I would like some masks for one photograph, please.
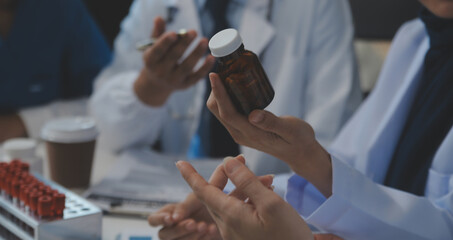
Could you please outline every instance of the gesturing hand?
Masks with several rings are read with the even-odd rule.
[[[164,226],[159,232],[159,238],[163,240],[178,240],[182,239],[187,240],[221,240],[217,227],[207,209],[199,200],[193,192],[182,202],[174,204],[168,204],[155,213],[150,215],[148,219],[151,226]],[[209,182],[222,189],[223,189],[227,181],[226,177],[213,174]],[[273,176],[269,175],[258,177],[264,186],[270,187],[272,184]],[[229,194],[243,200],[246,198],[239,191],[234,191]],[[237,158],[241,161],[245,161],[241,155]],[[223,168],[223,165],[222,165],[217,168]]]
[[[268,240],[282,239],[289,240],[314,239],[307,225],[295,210],[275,193],[264,185],[260,181],[238,158],[226,158],[224,166],[216,169],[211,178],[216,180],[209,183],[202,178],[188,162],[178,162],[177,166],[184,178],[193,190],[195,195],[203,202],[208,209],[216,223],[219,230],[224,240],[248,240],[253,239]],[[233,182],[237,189],[233,197],[222,192],[221,188],[215,183],[221,183],[226,182],[228,178]],[[247,198],[247,201],[241,200]]]
[[[174,240],[178,239],[197,240],[219,240],[221,239],[216,226],[212,218],[204,205],[198,200],[196,196],[192,193],[182,202],[174,204],[169,204],[160,209],[159,211],[149,216],[148,221],[150,225],[155,227],[160,226],[164,226],[159,232],[159,238],[162,240]]]
[[[254,110],[248,117],[243,115],[236,111],[218,75],[211,72],[209,76],[211,81],[212,91],[207,103],[208,108],[219,120],[226,128],[237,143],[243,145],[268,153],[284,161],[298,174],[304,177],[311,182],[327,197],[331,195],[331,188],[332,176],[331,164],[329,155],[316,140],[312,127],[307,123],[297,118],[289,116],[278,117],[268,111]]]
[[[197,33],[192,30],[180,37],[174,32],[165,32],[165,21],[159,17],[155,19],[152,37],[158,39],[155,43],[145,51],[143,56],[144,66],[138,78],[134,84],[134,90],[140,100],[149,105],[154,106],[159,106],[164,104],[166,100],[173,91],[187,88],[191,86],[208,74],[212,68],[215,60],[210,54],[205,60],[203,64],[198,70],[194,70],[195,66],[201,58],[205,55],[208,44],[208,40],[204,38],[198,44],[195,48],[183,61],[179,63],[180,59],[188,47],[196,37]]]

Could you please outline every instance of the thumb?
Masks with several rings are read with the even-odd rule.
[[[165,20],[161,17],[156,17],[154,20],[154,26],[151,37],[153,38],[157,38],[165,32],[165,26],[166,28]]]
[[[182,203],[176,204],[175,208],[172,215],[172,219],[174,222],[178,222],[187,218],[193,214],[197,211],[202,207],[202,203],[199,200],[194,193],[190,193]]]
[[[209,183],[213,185],[222,190],[223,190],[226,185],[228,181],[228,177],[225,173],[224,168],[224,164],[220,164],[215,170],[211,176],[209,180]],[[242,153],[235,158],[238,160],[242,163],[245,164],[245,159]],[[225,160],[227,158],[233,158],[231,157],[227,157],[223,159]]]
[[[274,175],[270,174],[272,175],[267,175],[258,177],[259,181],[265,186],[269,189],[272,189],[273,191],[272,185],[274,177]],[[233,196],[243,201],[246,200],[248,196],[247,196],[242,192],[238,189],[234,189],[230,194],[230,196]]]
[[[249,122],[255,126],[261,129],[275,134],[286,139],[291,136],[294,132],[294,127],[293,121],[291,121],[292,117],[277,117],[272,113],[267,111],[261,110],[253,110],[249,115]]]
[[[270,190],[261,182],[258,177],[253,174],[243,163],[239,161],[235,158],[226,158],[224,161],[224,165],[225,171],[228,177],[233,183],[240,192],[246,196],[256,204],[258,205],[263,199],[267,199],[266,198],[269,193],[275,194]]]

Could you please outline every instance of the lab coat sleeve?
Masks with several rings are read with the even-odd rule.
[[[18,113],[25,125],[27,132],[28,136],[36,139],[40,137],[40,132],[43,125],[49,120],[61,117],[70,116],[83,116],[87,115],[87,98],[82,98],[80,99],[64,101],[56,101],[46,105],[22,109]]]
[[[377,184],[356,170],[338,159],[332,158],[333,170],[333,194],[327,199],[323,198],[314,186],[299,176],[295,175],[289,180],[288,185],[287,201],[297,209],[307,222],[325,231],[336,234],[346,239],[453,239],[453,218],[452,214],[453,190],[439,202],[431,201],[427,198],[414,195]]]
[[[101,138],[102,146],[116,152],[131,146],[150,146],[159,136],[159,129],[163,124],[164,118],[160,116],[166,115],[167,111],[165,107],[154,108],[144,104],[137,97],[133,89],[133,84],[137,76],[134,72],[119,74],[104,85],[92,98],[90,104],[92,114],[96,120],[101,134]]]
[[[96,120],[101,134],[100,141],[103,147],[116,152],[131,146],[144,145],[150,145],[154,143],[159,136],[159,132],[167,115],[166,106],[157,108],[146,105],[137,98],[133,89],[133,85],[139,74],[143,66],[142,59],[142,53],[136,50],[135,46],[138,41],[148,38],[152,30],[154,14],[152,6],[148,6],[157,1],[134,1],[131,7],[130,12],[121,25],[121,32],[115,41],[114,58],[112,63],[99,76],[96,80],[94,93],[90,100],[90,111]]]
[[[311,124],[315,130],[318,141],[325,146],[329,145],[343,125],[352,114],[361,101],[361,95],[353,46],[353,37],[354,33],[353,28],[348,1],[336,1],[317,1],[313,22],[314,22],[307,58],[308,64],[307,81],[304,92],[306,93],[304,100],[305,104],[304,120]]]

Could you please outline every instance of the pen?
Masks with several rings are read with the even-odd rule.
[[[139,51],[144,51],[149,47],[153,45],[157,40],[157,38],[152,38],[148,39],[142,40],[138,42],[137,41],[136,48]],[[182,38],[187,32],[187,30],[185,29],[180,29],[177,34],[178,38]]]

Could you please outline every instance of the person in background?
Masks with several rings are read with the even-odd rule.
[[[86,98],[90,95],[94,78],[104,66],[108,64],[111,58],[111,54],[103,37],[87,12],[80,0],[0,0],[0,143],[11,138],[28,136],[33,138],[37,138],[42,125],[49,119],[65,115],[87,115]]]
[[[247,117],[237,114],[217,74],[211,74],[212,94],[208,101],[209,108],[227,127],[237,142],[270,153],[288,164],[296,174],[289,179],[286,199],[309,223],[321,230],[349,239],[453,239],[453,147],[453,1],[433,0],[420,0],[424,7],[419,18],[402,26],[395,38],[375,89],[356,113],[344,127],[335,141],[326,151],[315,138],[315,130],[306,122],[294,117],[278,117],[268,111],[256,110]],[[167,206],[149,218],[150,224],[166,226],[160,231],[170,239],[179,233],[179,237],[200,234],[200,227],[206,234],[206,225],[214,220],[219,225],[210,227],[214,233],[216,230],[234,232],[260,225],[260,218],[245,219],[238,213],[249,211],[249,206],[223,195],[209,196],[213,192],[185,162],[177,165],[197,195],[181,203]],[[274,203],[275,196],[261,191],[256,179],[244,170],[244,165],[236,161],[227,161],[225,166],[226,174],[256,207],[255,215],[260,213],[260,207],[268,201],[273,202],[270,209],[280,209],[284,212],[287,207],[282,201]],[[288,232],[296,233],[305,227],[304,222],[292,227],[282,221],[271,222],[269,228],[285,237]],[[234,239],[255,239],[259,232],[250,237],[250,233],[242,232]],[[210,218],[199,218],[204,213],[210,209]],[[192,208],[201,202],[208,207]],[[237,180],[247,174],[249,179]],[[287,214],[288,219],[294,219],[294,215]],[[283,219],[278,214],[274,214],[276,219]]]
[[[116,152],[135,147],[147,147],[158,144],[158,149],[164,153],[179,157],[206,158],[215,158],[244,153],[251,168],[257,173],[269,173],[288,172],[289,168],[274,157],[235,143],[226,130],[209,111],[205,105],[210,89],[207,74],[214,67],[214,58],[210,55],[205,57],[208,47],[208,39],[196,36],[210,37],[219,31],[231,27],[238,29],[244,42],[245,48],[258,54],[275,90],[275,98],[267,109],[278,114],[290,114],[308,120],[318,132],[317,139],[327,146],[361,101],[352,42],[353,29],[348,2],[344,0],[305,0],[301,1],[249,0],[224,0],[218,1],[196,0],[178,1],[144,0],[133,2],[129,16],[122,22],[122,29],[115,43],[113,63],[105,69],[96,81],[96,88],[89,105],[101,131],[101,141],[105,147]],[[136,43],[151,37],[158,40],[142,54],[136,50]],[[175,34],[181,29],[191,29],[181,38]]]
[[[105,37],[110,49],[114,49],[113,48],[114,41],[118,34],[120,30],[120,25],[121,21],[125,18],[128,13],[133,0],[123,0],[119,1],[105,0],[83,0],[84,3],[90,14],[93,18],[97,24],[99,28]]]

